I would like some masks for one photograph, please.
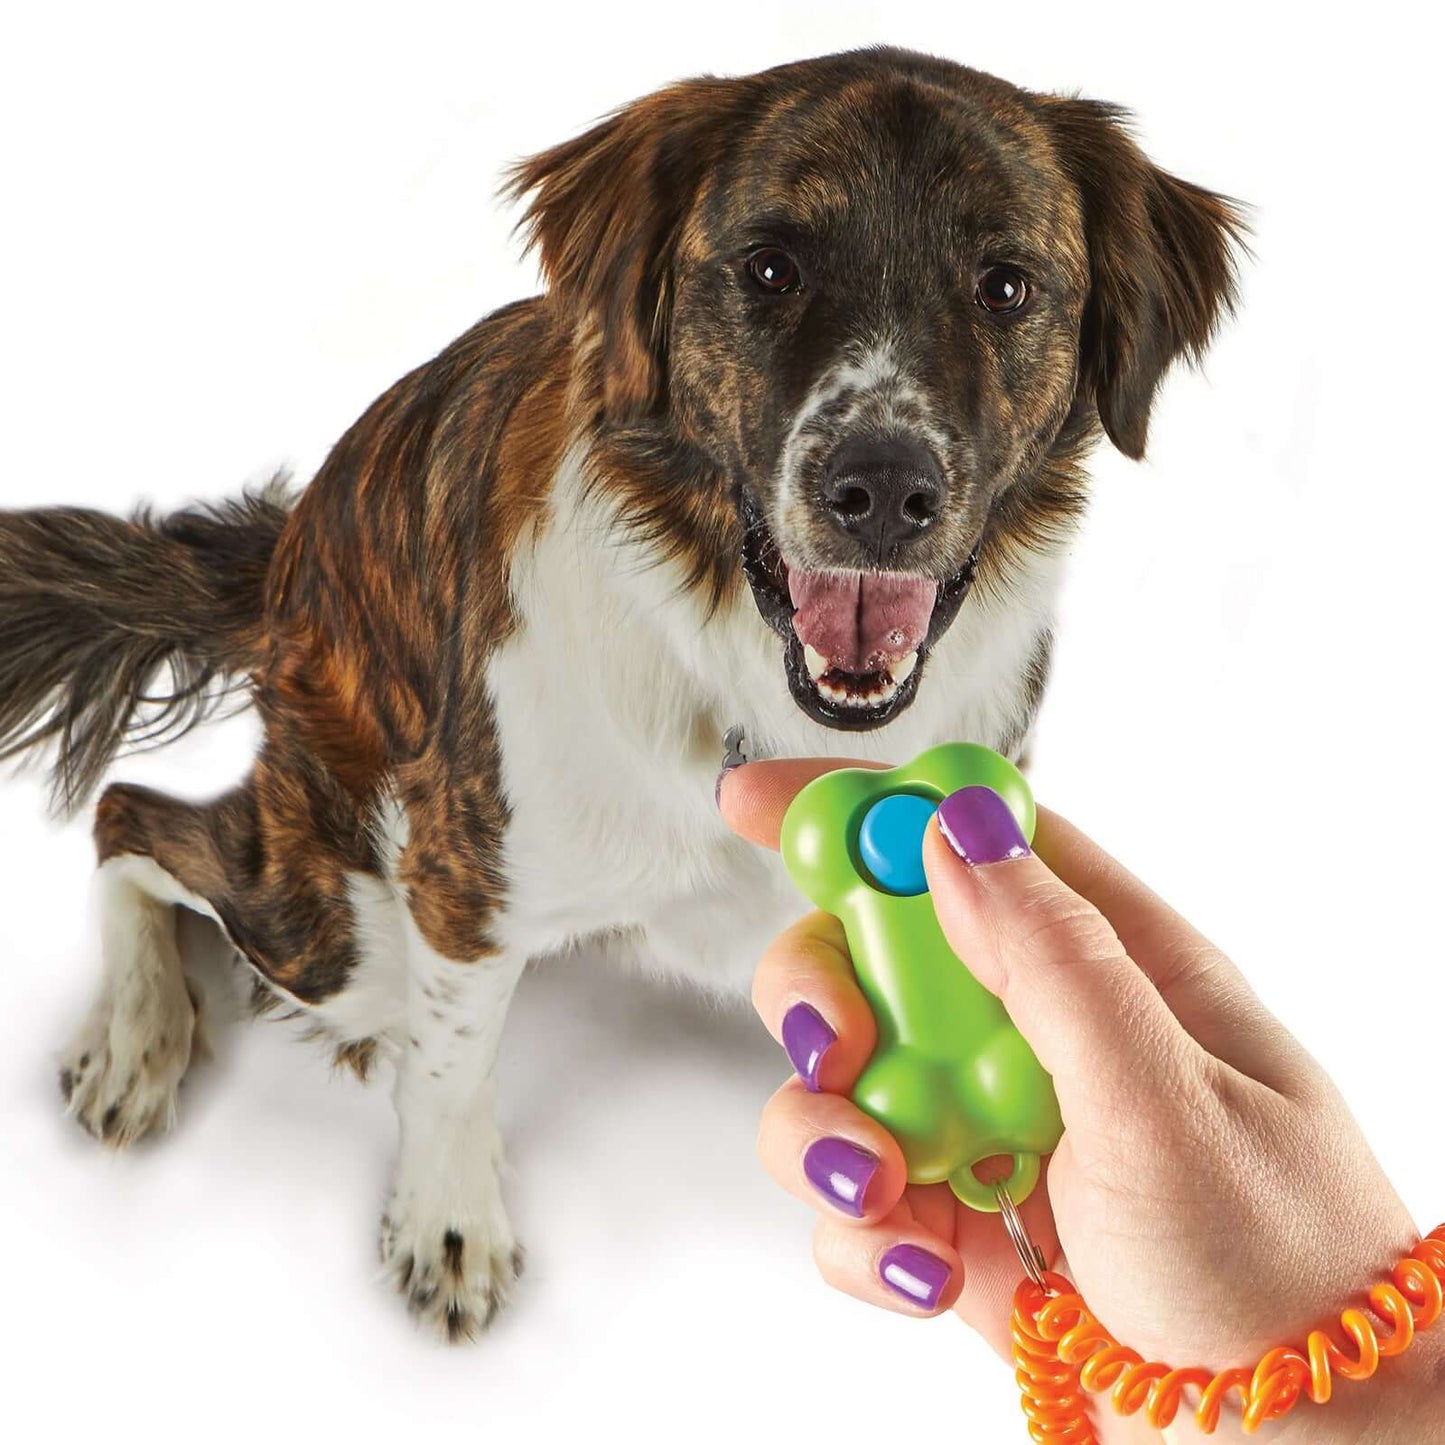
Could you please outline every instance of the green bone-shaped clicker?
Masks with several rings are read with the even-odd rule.
[[[1055,1148],[1063,1129],[1051,1080],[994,996],[978,984],[944,939],[921,873],[922,825],[945,796],[979,784],[1000,794],[1031,841],[1035,822],[1034,800],[1021,773],[1002,756],[975,744],[943,744],[892,770],[842,769],[822,775],[799,792],[784,816],[781,852],[794,883],[819,907],[837,916],[844,926],[858,980],[877,1020],[878,1045],[854,1088],[853,1101],[887,1127],[902,1147],[911,1183],[948,1181],[959,1200],[978,1210],[998,1209],[994,1186],[979,1181],[973,1166],[994,1155],[1013,1156],[1007,1191],[1018,1204],[1037,1184],[1041,1157]],[[869,825],[869,814],[881,801],[901,794],[926,801],[891,805]],[[890,813],[907,817],[902,830],[877,826]],[[895,884],[891,890],[870,871],[865,855]]]

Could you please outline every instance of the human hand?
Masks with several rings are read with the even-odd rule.
[[[944,934],[981,983],[997,995],[1054,1080],[1066,1129],[1042,1184],[1021,1211],[1051,1266],[1069,1275],[1110,1332],[1148,1358],[1220,1368],[1243,1363],[1332,1319],[1418,1240],[1418,1232],[1329,1078],[1254,995],[1232,963],[1155,895],[1070,824],[1041,808],[1032,854],[1003,804],[985,789],[968,789],[943,805],[941,819],[958,848],[932,827],[924,849],[930,889]],[[854,978],[841,925],[815,912],[781,936],[759,964],[753,993],[758,1012],[800,1071],[766,1106],[759,1152],[777,1181],[819,1211],[814,1252],[828,1282],[865,1300],[916,1315],[953,1309],[1006,1357],[1010,1299],[1021,1269],[998,1220],[960,1205],[946,1185],[908,1186],[898,1144],[846,1097],[875,1044],[874,1021]],[[1274,1437],[1317,1441],[1445,1438],[1439,1403],[1422,1391],[1445,1357],[1435,1330],[1365,1384],[1344,1386],[1323,1416],[1304,1405],[1274,1430]],[[724,817],[741,836],[775,849],[783,814],[798,788],[837,761],[782,760],[749,764],[727,774],[719,795]]]

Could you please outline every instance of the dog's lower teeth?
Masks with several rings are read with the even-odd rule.
[[[818,693],[835,707],[850,708],[872,708],[883,707],[884,702],[891,702],[918,665],[918,652],[906,653],[885,672],[870,672],[863,676],[829,667],[827,658],[815,648],[803,642],[803,662]]]
[[[863,675],[850,674],[829,667],[828,660],[810,646],[804,645],[804,660],[810,678],[819,695],[834,705],[855,709],[879,707],[891,701],[916,668],[919,656],[917,651],[906,654],[887,670]]]
[[[898,685],[885,674],[870,678],[866,687],[850,685],[825,677],[816,680],[816,687],[821,696],[836,705],[861,709],[879,706],[891,700],[898,690]]]

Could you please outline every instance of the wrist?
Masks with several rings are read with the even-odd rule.
[[[1431,1328],[1418,1332],[1405,1354],[1382,1361],[1374,1377],[1357,1385],[1343,1382],[1360,1399],[1340,1400],[1347,1417],[1352,1413],[1359,1421],[1359,1434],[1351,1439],[1361,1445],[1421,1445],[1425,1442],[1445,1440],[1445,1317],[1441,1317]]]
[[[1444,1315],[1429,1329],[1419,1332],[1403,1355],[1382,1359],[1374,1375],[1363,1381],[1336,1380],[1330,1401],[1322,1407],[1303,1399],[1282,1421],[1264,1425],[1253,1437],[1245,1434],[1236,1412],[1222,1420],[1212,1437],[1201,1434],[1189,1413],[1184,1411],[1162,1435],[1168,1445],[1191,1445],[1208,1440],[1217,1445],[1350,1445],[1420,1445],[1445,1440],[1445,1319]]]

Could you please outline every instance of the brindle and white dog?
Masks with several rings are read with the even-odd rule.
[[[56,743],[59,800],[73,806],[135,733],[193,722],[229,679],[249,688],[266,735],[251,776],[212,802],[191,803],[120,783],[96,808],[104,974],[93,1011],[63,1061],[62,1088],[77,1119],[116,1146],[169,1126],[197,1038],[197,1011],[175,940],[177,907],[213,918],[269,992],[306,1011],[363,1070],[379,1047],[395,1058],[401,1148],[381,1246],[410,1305],[454,1338],[474,1334],[511,1290],[521,1258],[501,1197],[492,1072],[510,997],[526,962],[592,938],[718,989],[740,988],[765,940],[800,909],[776,862],[731,837],[713,809],[720,736],[739,723],[762,752],[903,758],[940,739],[971,738],[1017,756],[1045,686],[1060,560],[1085,504],[1084,460],[1100,429],[1129,457],[1142,455],[1153,392],[1173,360],[1200,352],[1232,298],[1236,208],[1148,163],[1108,105],[1031,93],[941,59],[880,48],[808,61],[739,79],[694,79],[646,97],[513,172],[550,290],[493,314],[385,393],[345,435],[304,492],[128,521],[72,508],[0,514],[0,746]]]

